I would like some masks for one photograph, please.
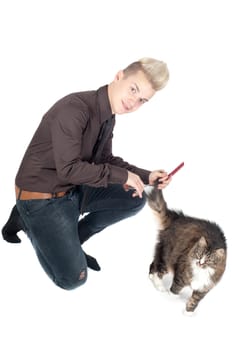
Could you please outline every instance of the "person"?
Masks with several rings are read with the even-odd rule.
[[[151,171],[132,165],[121,158],[113,155],[112,150],[113,131],[115,123],[115,116],[135,111],[152,98],[156,92],[164,88],[169,78],[169,72],[165,62],[149,57],[136,61],[117,73],[113,81],[95,91],[84,91],[70,94],[62,98],[53,105],[43,117],[25,153],[15,179],[16,203],[12,210],[9,218],[2,230],[3,237],[7,242],[17,243],[21,241],[17,234],[21,229],[27,234],[34,248],[40,263],[47,274],[56,285],[69,291],[86,283],[88,272],[88,267],[94,270],[101,270],[97,260],[84,252],[82,245],[87,239],[111,225],[136,214],[144,207],[146,200],[144,189],[147,184],[152,184],[159,177],[159,188],[163,189],[170,183],[171,179],[164,170]]]

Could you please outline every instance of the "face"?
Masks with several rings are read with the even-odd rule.
[[[109,98],[111,106],[112,113],[117,114],[121,114],[128,113],[132,112],[136,110],[145,103],[148,102],[155,93],[155,91],[147,79],[143,72],[139,71],[125,78],[123,71],[119,71],[113,82],[109,86],[108,93],[109,91]]]

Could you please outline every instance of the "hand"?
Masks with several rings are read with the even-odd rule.
[[[127,181],[123,186],[126,191],[127,191],[130,189],[135,189],[135,193],[134,191],[132,195],[134,197],[138,196],[141,198],[142,198],[142,194],[144,190],[144,184],[139,176],[129,171],[128,172],[128,177]]]
[[[157,171],[152,171],[149,176],[149,185],[153,185],[155,181],[159,178],[159,182],[158,189],[164,189],[171,181],[171,177],[168,177],[168,173],[163,170],[155,170]]]

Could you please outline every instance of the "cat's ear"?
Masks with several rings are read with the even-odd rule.
[[[217,257],[221,259],[222,258],[225,256],[225,250],[223,248],[219,248],[218,250],[217,248],[215,252]]]
[[[201,237],[198,242],[198,245],[203,248],[204,247],[208,246],[207,245],[207,242],[204,236],[201,236]]]

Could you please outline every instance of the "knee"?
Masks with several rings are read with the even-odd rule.
[[[72,290],[77,288],[83,285],[87,280],[87,269],[82,269],[78,274],[74,274],[69,276],[65,276],[58,278],[54,279],[54,283],[61,288],[67,290]]]

